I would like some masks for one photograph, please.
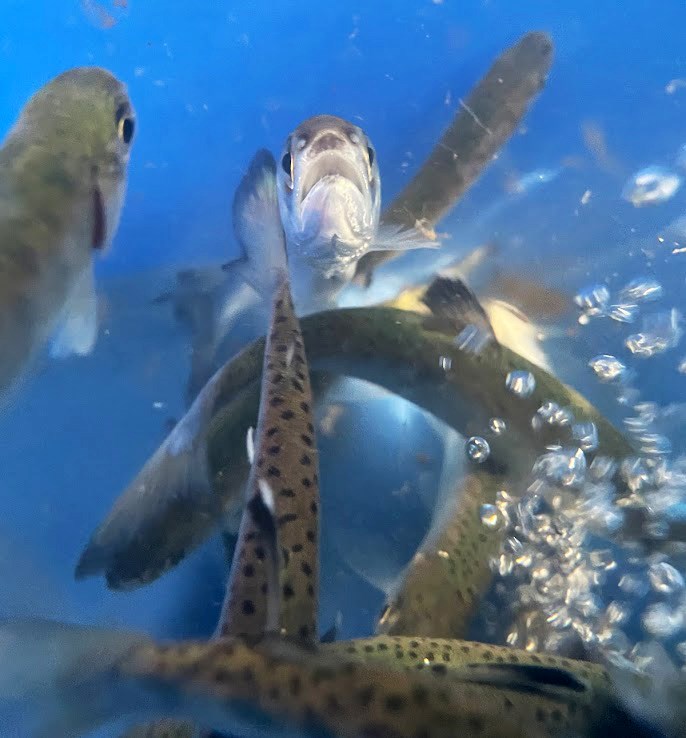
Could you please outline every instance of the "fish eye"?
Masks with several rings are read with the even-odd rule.
[[[291,155],[288,151],[282,158],[281,163],[282,168],[286,174],[290,176],[291,174],[292,159]]]
[[[370,145],[367,149],[369,164],[370,167],[373,166],[374,161],[375,153],[372,147]]]
[[[130,144],[133,138],[135,129],[135,125],[133,117],[130,114],[130,108],[126,105],[121,105],[117,110],[115,117],[117,125],[117,135],[126,145]]]

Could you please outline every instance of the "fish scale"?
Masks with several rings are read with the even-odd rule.
[[[280,555],[277,629],[283,636],[312,641],[317,638],[319,559],[318,553],[319,535],[318,517],[319,507],[318,457],[312,414],[312,394],[303,341],[287,282],[283,281],[275,294],[272,319],[264,356],[262,395],[256,435],[255,457],[249,483],[250,496],[261,495],[259,485],[266,483],[273,494],[277,544]],[[262,635],[267,628],[268,610],[269,560],[264,534],[251,515],[245,514],[242,520],[228,589],[218,630],[219,635]]]

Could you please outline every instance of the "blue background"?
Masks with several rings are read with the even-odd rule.
[[[0,131],[7,131],[30,93],[67,67],[91,63],[108,67],[127,84],[137,112],[137,133],[131,161],[128,198],[113,250],[98,266],[100,285],[108,305],[107,328],[91,358],[38,364],[0,421],[0,543],[13,552],[0,567],[8,592],[0,602],[2,613],[25,611],[140,628],[168,637],[210,633],[221,597],[223,562],[217,541],[150,588],[126,594],[109,594],[101,581],[73,582],[72,571],[80,550],[114,498],[164,437],[167,417],[179,417],[187,363],[183,338],[165,310],[148,305],[175,267],[223,260],[236,253],[230,229],[230,204],[234,189],[253,152],[264,145],[277,152],[287,134],[302,118],[319,113],[339,114],[364,126],[377,148],[386,203],[408,178],[451,119],[457,106],[499,53],[530,29],[550,32],[557,50],[549,83],[525,121],[525,126],[444,224],[458,245],[470,246],[496,236],[511,245],[511,260],[554,284],[572,288],[608,277],[616,285],[640,273],[653,273],[666,285],[666,303],[684,309],[684,259],[657,248],[656,232],[685,210],[683,190],[670,203],[651,209],[635,209],[619,198],[625,178],[641,166],[672,163],[685,138],[686,88],[666,95],[667,82],[686,75],[682,28],[686,27],[686,5],[681,1],[614,3],[489,0],[373,2],[312,2],[264,0],[237,3],[130,0],[126,9],[103,3],[5,1],[0,36]],[[368,632],[381,597],[343,567],[325,569],[324,628],[345,605],[344,635]],[[374,427],[378,448],[352,476],[360,448],[343,443],[333,468],[360,481],[376,480],[381,492],[398,487],[411,472],[402,463],[388,464],[395,433],[383,433],[388,418],[381,413]],[[676,371],[678,351],[641,367],[640,384],[648,397],[664,403],[683,400],[686,382]],[[558,178],[508,207],[506,179],[542,167],[560,167],[570,156],[576,159]],[[614,173],[602,172],[584,145],[580,126],[591,120],[603,130],[609,150],[619,165]],[[584,364],[592,354],[622,346],[619,337],[599,330],[568,350]],[[428,524],[429,510],[410,506],[395,512],[398,527],[419,519]],[[604,399],[590,376],[582,372],[575,381],[581,389]],[[651,260],[626,245],[642,238],[656,254]],[[406,407],[417,437],[428,437],[423,419]],[[406,535],[407,557],[424,532],[418,524]],[[380,504],[365,520],[381,524],[389,509]],[[590,205],[579,213],[578,201],[586,188],[594,191]],[[496,218],[478,219],[488,208],[502,201]],[[103,29],[98,6],[117,22]],[[417,484],[430,488],[436,479],[430,475]],[[426,450],[441,455],[436,437]]]

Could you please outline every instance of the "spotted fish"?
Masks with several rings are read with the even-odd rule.
[[[262,248],[281,252],[283,268],[274,290],[272,315],[264,356],[259,417],[254,440],[249,436],[251,470],[248,486],[248,504],[242,521],[218,635],[260,636],[268,630],[275,630],[284,636],[309,641],[317,638],[318,590],[318,518],[319,498],[318,457],[312,415],[312,395],[303,339],[293,306],[287,276],[284,237],[274,238],[280,231],[279,213],[273,185],[275,161],[269,152],[260,152],[254,159],[236,194],[234,206],[235,231],[245,233],[245,242],[259,247],[260,240],[271,238]],[[275,612],[268,613],[268,602],[275,600],[264,595],[268,587],[279,591]]]
[[[273,637],[253,643],[235,637],[211,643],[189,642],[161,645],[144,636],[37,620],[0,622],[0,701],[25,710],[33,736],[60,738],[77,735],[117,720],[118,724],[170,718],[194,721],[201,729],[230,731],[235,734],[346,738],[449,738],[464,736],[523,738],[569,735],[597,736],[650,735],[644,725],[628,716],[610,693],[569,669],[526,663],[498,663],[450,670],[440,663],[424,672],[394,668],[301,646]]]
[[[116,231],[125,195],[127,168],[135,126],[134,111],[124,85],[106,70],[94,66],[70,69],[43,86],[28,102],[0,148],[0,395],[12,389],[29,361],[51,340],[52,355],[85,354],[91,351],[98,334],[93,269],[93,255],[108,248]]]

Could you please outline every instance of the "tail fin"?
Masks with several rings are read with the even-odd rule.
[[[126,698],[127,685],[114,678],[113,667],[134,648],[149,642],[146,637],[136,634],[73,625],[48,620],[25,619],[0,621],[0,708],[19,708],[21,715],[21,735],[31,735],[37,738],[70,738],[124,716],[131,709]]]
[[[117,501],[105,520],[94,533],[81,556],[75,574],[78,579],[104,572],[109,587],[113,589],[133,588],[152,581],[177,563],[190,551],[202,542],[220,519],[223,511],[221,499],[212,492],[209,477],[206,440],[208,426],[213,412],[218,383],[216,374],[186,414]]]

